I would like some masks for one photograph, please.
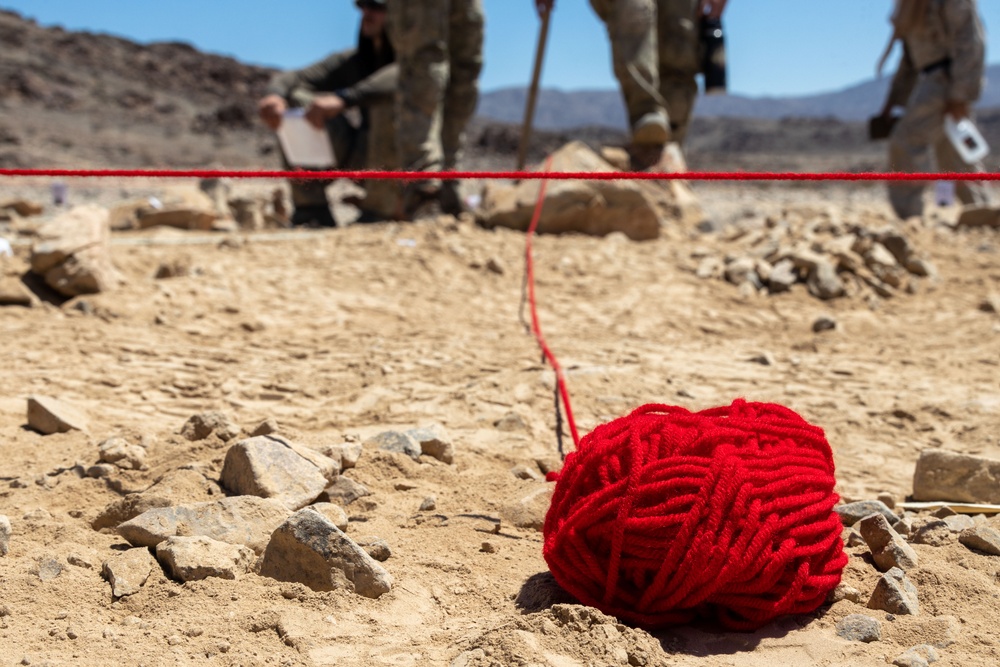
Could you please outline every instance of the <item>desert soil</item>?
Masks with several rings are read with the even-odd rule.
[[[942,547],[914,545],[922,563],[910,576],[920,592],[921,615],[894,617],[845,600],[806,616],[783,619],[753,634],[727,633],[705,625],[649,633],[551,603],[565,602],[546,580],[540,532],[490,520],[546,482],[517,479],[510,469],[556,455],[553,376],[519,320],[525,235],[443,218],[428,222],[225,236],[159,229],[115,235],[114,260],[128,282],[117,291],[64,304],[0,309],[0,510],[13,524],[9,555],[0,558],[0,665],[547,665],[619,665],[623,647],[637,664],[764,667],[776,664],[882,666],[916,644],[939,644],[940,665],[996,665],[1000,616],[1000,558],[974,552],[954,541]],[[949,229],[947,209],[918,222],[896,223],[940,274],[893,299],[816,300],[801,286],[777,296],[750,295],[725,282],[696,278],[695,246],[725,254],[727,236],[674,228],[656,242],[634,243],[623,238],[543,237],[536,243],[538,288],[543,330],[567,371],[573,405],[582,433],[650,401],[699,409],[728,404],[737,397],[786,404],[826,430],[837,460],[838,490],[846,500],[871,499],[885,491],[901,501],[910,491],[915,460],[928,447],[1000,458],[1000,317],[979,307],[1000,285],[1000,235]],[[454,465],[367,451],[349,475],[374,491],[362,504],[348,507],[350,536],[375,535],[390,543],[394,590],[375,601],[342,591],[321,593],[254,575],[181,584],[155,572],[138,594],[115,600],[101,574],[101,562],[125,547],[123,538],[91,529],[90,521],[124,491],[142,490],[168,471],[197,463],[218,474],[228,445],[215,438],[191,443],[177,434],[189,416],[211,410],[223,411],[247,431],[272,417],[287,437],[311,446],[431,424],[446,427],[457,447]],[[862,187],[743,187],[695,186],[711,218],[723,222],[832,211],[890,221],[880,190]],[[58,471],[96,463],[100,441],[119,434],[147,444],[148,470],[116,472],[114,484]],[[90,432],[43,436],[26,428],[26,398],[39,393],[83,407],[91,418]],[[837,637],[835,623],[853,612],[881,620],[882,641],[861,644]],[[867,598],[879,577],[861,547],[854,547],[843,579]],[[138,192],[132,184],[71,184],[78,199],[113,200]],[[5,184],[4,194],[41,198],[45,183]],[[836,318],[837,329],[814,334],[811,323],[822,314]],[[178,278],[154,279],[163,264],[181,268]],[[63,567],[57,577],[39,576],[52,559]],[[417,511],[425,496],[436,496],[436,511]]]

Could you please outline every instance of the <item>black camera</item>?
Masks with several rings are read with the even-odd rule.
[[[724,94],[727,89],[727,64],[724,31],[721,19],[704,16],[701,23],[701,39],[703,46],[702,71],[704,78],[705,94]]]

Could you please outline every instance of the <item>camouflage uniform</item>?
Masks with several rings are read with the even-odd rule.
[[[338,168],[351,170],[364,169],[398,169],[395,139],[394,97],[398,79],[398,66],[394,64],[394,52],[387,38],[381,52],[376,52],[371,40],[360,36],[358,48],[332,54],[324,59],[303,69],[281,73],[272,80],[267,92],[284,97],[291,107],[307,108],[318,94],[335,93],[343,99],[348,109],[357,108],[360,112],[360,123],[350,121],[349,112],[327,121],[327,130]],[[390,217],[394,210],[400,187],[393,181],[365,181],[366,196],[361,208],[384,217]],[[293,204],[298,208],[329,205],[325,191],[330,181],[292,181],[291,186]]]
[[[664,120],[668,117],[673,141],[684,142],[698,90],[695,77],[701,69],[702,47],[699,32],[700,11],[704,4],[703,0],[590,0],[597,15],[606,23],[612,47],[614,70],[620,84],[632,128],[636,128],[643,118],[652,113],[666,114]]]
[[[983,171],[982,165],[967,165],[944,134],[944,117],[947,101],[971,103],[979,98],[983,87],[985,50],[984,31],[979,17],[975,0],[925,0],[926,11],[916,25],[900,36],[904,46],[904,54],[892,85],[886,107],[905,106],[907,110],[890,134],[889,153],[890,170],[906,172],[932,171],[929,147],[934,149],[938,168],[943,171],[966,172]],[[917,183],[889,183],[890,202],[900,218],[922,215],[924,185]],[[964,204],[986,204],[991,200],[989,191],[981,182],[958,182],[955,192]]]
[[[466,125],[474,114],[478,101],[478,78],[483,65],[484,17],[481,0],[389,0],[389,34],[396,49],[400,72],[397,100],[397,137],[401,164],[404,169],[426,171],[452,170],[457,167],[464,144]]]

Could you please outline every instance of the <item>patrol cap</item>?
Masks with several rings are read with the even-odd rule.
[[[386,9],[387,5],[387,0],[355,0],[356,6],[360,9],[368,8],[371,9]]]

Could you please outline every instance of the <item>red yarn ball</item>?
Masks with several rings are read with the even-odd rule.
[[[559,475],[544,526],[544,556],[557,583],[583,603],[642,626],[653,628],[688,622],[696,617],[713,617],[730,630],[754,630],[782,615],[814,612],[839,583],[847,559],[841,539],[842,524],[832,509],[836,501],[833,455],[822,430],[783,406],[738,400],[730,406],[693,413],[678,407],[650,405],[596,429],[581,440],[578,451],[569,454]]]

